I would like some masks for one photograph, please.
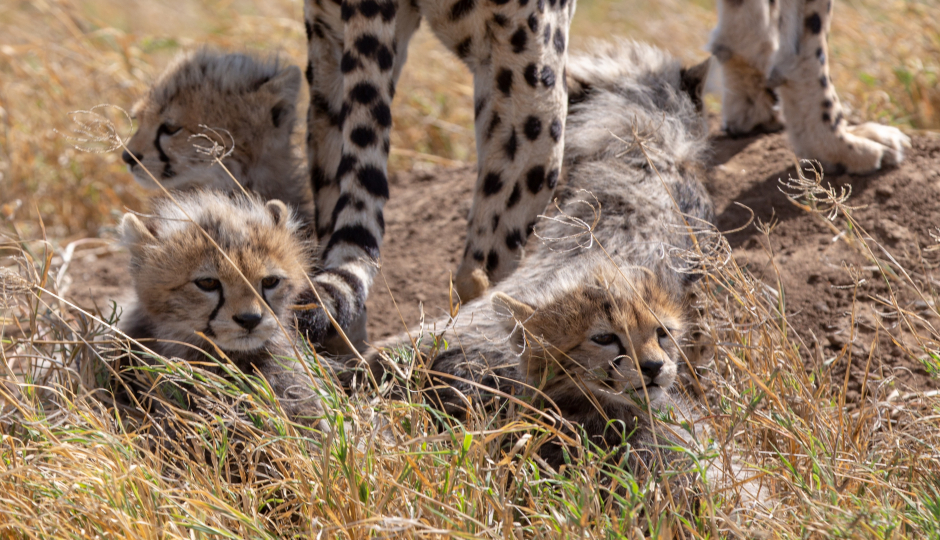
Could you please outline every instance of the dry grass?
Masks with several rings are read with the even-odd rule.
[[[940,534],[940,395],[892,395],[889,384],[869,383],[856,407],[845,408],[845,381],[833,380],[828,360],[789,327],[780,299],[784,296],[725,257],[710,258],[700,294],[701,328],[715,346],[703,377],[710,390],[708,421],[715,427],[700,462],[736,455],[761,469],[774,497],[768,508],[735,509],[729,493],[702,489],[697,510],[668,501],[661,485],[616,468],[603,468],[595,454],[558,477],[547,473],[532,456],[551,430],[530,418],[491,419],[481,414],[460,425],[439,418],[418,400],[392,400],[369,394],[350,399],[331,387],[323,388],[329,434],[316,434],[284,418],[263,381],[249,377],[224,381],[168,361],[156,371],[198,391],[215,416],[180,413],[179,436],[170,444],[156,444],[141,435],[151,421],[134,409],[114,405],[98,388],[108,378],[101,361],[125,344],[112,342],[114,314],[82,314],[57,297],[65,242],[112,227],[122,207],[141,208],[145,194],[135,187],[116,154],[77,153],[58,132],[70,127],[66,112],[105,103],[129,106],[177,48],[207,41],[221,46],[280,47],[300,64],[304,56],[299,2],[128,2],[97,0],[90,2],[9,2],[0,6],[0,211],[5,221],[0,247],[0,361],[4,371],[0,398],[0,535],[20,538],[101,537],[168,538],[302,536],[333,538],[399,537],[516,538],[522,537],[639,538],[645,534],[710,539],[737,531],[783,538],[931,538]],[[843,96],[862,116],[922,127],[940,126],[937,83],[940,12],[934,2],[840,1],[833,36],[834,77]],[[425,32],[418,36],[395,103],[392,166],[400,168],[473,160],[470,77]],[[659,43],[688,60],[695,60],[714,20],[713,2],[581,1],[572,41],[578,47],[587,35],[627,34]],[[937,298],[871,242],[842,200],[809,179],[792,190],[807,211],[836,212],[847,239],[876,262],[891,290],[915,291],[936,307]],[[894,302],[889,306],[921,341],[909,353],[940,375],[940,332]],[[598,487],[613,480],[626,488],[613,497]]]
[[[713,345],[698,374],[710,397],[703,420],[713,430],[680,470],[663,472],[666,477],[734,459],[752,466],[772,496],[763,506],[735,505],[734,491],[697,483],[695,504],[683,499],[673,483],[635,476],[622,467],[606,464],[599,448],[556,476],[537,459],[537,449],[556,431],[531,414],[474,414],[462,425],[426,408],[419,396],[422,363],[407,351],[396,352],[399,363],[417,370],[401,381],[412,391],[399,400],[369,391],[351,398],[336,390],[309,350],[302,357],[319,378],[329,429],[320,433],[286,419],[264,381],[248,374],[225,380],[188,365],[159,358],[149,374],[188,389],[202,405],[200,415],[176,409],[175,435],[169,440],[149,436],[166,426],[110,397],[108,365],[128,344],[112,340],[114,315],[81,313],[56,297],[57,261],[48,242],[23,252],[20,239],[7,237],[1,247],[14,264],[0,269],[0,359],[6,371],[0,391],[0,530],[10,537],[154,537],[169,538],[302,536],[306,537],[509,538],[716,538],[728,535],[791,538],[929,538],[940,534],[940,394],[897,395],[887,380],[867,384],[859,404],[846,408],[846,386],[831,376],[832,359],[813,359],[811,347],[789,327],[779,292],[737,265],[721,236],[714,235],[715,254],[702,259],[706,273],[698,293],[701,331]],[[848,224],[844,237],[878,263],[893,294],[903,288],[937,301],[864,234],[840,193],[825,190],[812,174],[786,186],[803,208]],[[917,329],[918,347],[906,352],[940,371],[940,331],[894,302],[883,307],[896,313],[900,323]]]

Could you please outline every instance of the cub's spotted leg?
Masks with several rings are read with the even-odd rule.
[[[721,65],[723,82],[722,97],[722,124],[727,134],[735,136],[753,133],[778,131],[783,128],[776,105],[777,99],[775,92],[768,87],[766,76],[779,41],[777,21],[779,16],[779,7],[777,3],[764,0],[721,0],[718,5],[719,22],[712,34],[709,49]]]
[[[365,302],[376,271],[384,229],[383,208],[388,196],[386,169],[389,148],[390,110],[396,67],[396,16],[399,7],[396,1],[322,2],[315,0],[304,3],[309,41],[308,81],[311,89],[311,105],[308,120],[308,145],[309,163],[317,208],[317,227],[323,249],[320,255],[324,269],[313,278],[323,304],[345,331],[356,329],[355,342],[365,338]],[[325,343],[328,349],[342,349],[323,310],[309,309],[298,314],[298,329],[313,342]],[[297,303],[317,303],[315,295],[309,290]],[[418,23],[415,18],[409,36]]]
[[[780,47],[770,75],[770,82],[778,84],[790,142],[798,157],[820,160],[826,172],[870,173],[883,167],[898,164],[903,158],[904,147],[910,147],[910,139],[898,129],[873,123],[850,127],[843,117],[842,108],[829,75],[829,58],[827,42],[832,10],[832,2],[819,0],[791,0],[782,4]]]
[[[564,124],[567,110],[567,91],[565,87],[568,31],[575,4],[573,0],[534,0],[504,7],[505,2],[480,3],[471,8],[476,20],[484,19],[473,36],[456,33],[458,40],[448,43],[474,71],[475,127],[479,172],[469,220],[467,241],[463,259],[457,274],[456,284],[461,300],[465,302],[483,293],[490,285],[503,279],[515,269],[538,216],[547,206],[561,172]],[[474,3],[460,0],[453,7],[470,5]],[[480,10],[490,10],[481,17]]]

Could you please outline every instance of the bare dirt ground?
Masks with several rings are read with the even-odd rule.
[[[734,202],[750,207],[756,220],[776,224],[768,237],[752,225],[727,236],[736,258],[782,294],[788,321],[806,346],[802,354],[807,363],[831,363],[832,380],[848,384],[848,402],[858,398],[864,386],[894,381],[901,391],[937,389],[940,385],[906,350],[924,354],[915,337],[919,329],[900,325],[890,306],[889,292],[875,261],[845,239],[846,222],[828,221],[791,203],[780,190],[778,180],[797,175],[784,133],[733,140],[717,133],[712,136],[713,152],[706,184],[716,203],[718,230],[733,231],[748,223],[751,213]],[[374,341],[418,323],[421,306],[429,319],[447,313],[449,277],[456,269],[462,250],[475,173],[472,167],[395,174],[391,178],[391,197],[386,210],[387,227],[381,272],[368,302],[370,335]],[[935,272],[940,260],[940,252],[922,249],[939,244],[929,234],[940,226],[940,137],[917,136],[904,164],[871,176],[827,176],[823,182],[851,187],[850,205],[859,224],[898,261],[928,291],[940,290],[940,277]],[[79,305],[104,305],[108,298],[125,298],[130,285],[125,252],[99,257],[83,256],[70,272],[73,281],[69,294]],[[897,304],[936,325],[937,293],[925,299],[901,287]],[[880,260],[890,260],[885,253],[879,253]]]

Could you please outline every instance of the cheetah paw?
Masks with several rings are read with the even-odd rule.
[[[905,148],[911,148],[911,139],[897,128],[872,122],[846,127],[847,134],[857,138],[875,142],[880,146],[876,149],[881,153],[881,159],[871,170],[850,171],[860,173],[871,172],[885,166],[896,166],[903,161]]]
[[[490,287],[490,281],[484,270],[479,268],[470,269],[462,265],[458,270],[455,286],[461,302],[466,303],[484,294]]]

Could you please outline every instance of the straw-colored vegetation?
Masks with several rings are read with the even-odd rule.
[[[250,376],[228,381],[173,362],[160,363],[154,374],[189,387],[213,414],[198,416],[180,412],[172,442],[141,435],[157,428],[135,408],[112,402],[100,386],[110,384],[109,361],[126,344],[112,340],[115,313],[82,313],[57,296],[74,254],[59,247],[77,238],[107,231],[124,205],[138,209],[145,194],[133,185],[116,153],[81,153],[61,134],[70,128],[69,112],[107,103],[128,107],[176,49],[196,43],[282,49],[299,63],[304,58],[299,2],[70,2],[9,2],[0,6],[0,234],[0,536],[20,538],[74,537],[179,538],[297,536],[329,538],[416,537],[569,538],[716,538],[726,535],[793,538],[933,538],[940,534],[940,395],[899,395],[882,379],[864,385],[858,402],[846,408],[847,385],[831,376],[831,367],[853,351],[847,346],[838,358],[822,358],[788,325],[781,292],[737,265],[718,236],[719,255],[706,260],[697,303],[707,353],[700,381],[709,394],[706,419],[713,432],[689,458],[702,466],[736,457],[761,471],[759,479],[774,496],[762,506],[737,507],[733,489],[719,491],[697,482],[692,505],[674,494],[672,483],[637,477],[592,455],[553,476],[534,456],[552,430],[532,415],[472,416],[462,425],[436,415],[414,394],[398,400],[371,391],[350,398],[328,384],[322,387],[330,431],[317,434],[284,419],[264,382]],[[920,127],[940,126],[938,6],[931,2],[872,2],[839,2],[832,49],[841,96],[865,116]],[[392,165],[404,168],[473,160],[470,79],[427,33],[418,35],[396,102]],[[696,57],[714,20],[713,2],[580,1],[573,43],[614,32],[654,41],[690,60]],[[836,216],[844,238],[869,260],[892,291],[913,292],[934,307],[939,299],[927,280],[900,267],[868,238],[838,193],[825,191],[813,173],[786,188],[806,211]],[[940,376],[940,330],[903,308],[888,294],[884,305],[918,340],[906,353]],[[416,368],[403,382],[412,390],[421,384],[421,361],[403,353],[401,361]],[[304,357],[318,373],[315,354]]]

